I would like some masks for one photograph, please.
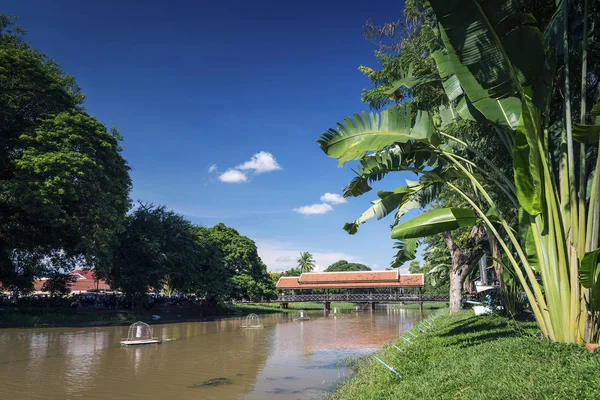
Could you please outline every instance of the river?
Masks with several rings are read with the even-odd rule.
[[[344,359],[369,354],[411,327],[425,315],[413,310],[383,309],[374,311],[343,311],[337,316],[316,312],[309,313],[310,321],[296,321],[293,314],[269,314],[260,316],[262,329],[243,329],[244,318],[227,318],[212,321],[154,325],[154,335],[162,339],[175,339],[161,344],[135,347],[121,347],[118,341],[127,336],[127,327],[21,329],[0,329],[0,391],[2,399],[220,399],[321,399],[351,372],[344,366]],[[214,386],[198,384],[219,378],[226,378],[230,382]]]

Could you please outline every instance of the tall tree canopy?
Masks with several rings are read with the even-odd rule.
[[[328,266],[323,272],[332,272],[355,271],[371,271],[371,268],[363,264],[357,263],[350,263],[345,260],[340,260]]]
[[[73,264],[66,261],[77,258],[80,264],[92,265],[109,251],[112,240],[121,228],[122,220],[129,207],[128,195],[131,184],[128,166],[121,154],[120,136],[117,130],[107,131],[105,126],[83,111],[82,104],[84,97],[72,76],[66,75],[57,64],[27,44],[23,39],[24,31],[13,23],[13,18],[0,15],[0,143],[0,263],[0,284],[6,287],[23,288],[31,287],[33,278],[43,275],[48,267],[66,267]],[[38,261],[26,263],[24,269],[21,260],[36,256]],[[53,264],[38,262],[52,256]]]

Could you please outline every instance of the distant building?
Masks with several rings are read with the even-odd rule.
[[[97,290],[102,291],[111,290],[110,285],[105,281],[97,278],[93,271],[85,270],[75,270],[70,273],[77,280],[69,285],[71,293],[94,292]],[[34,289],[35,293],[42,293],[42,287],[46,279],[42,279],[34,281]]]

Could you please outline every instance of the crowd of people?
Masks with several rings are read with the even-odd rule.
[[[129,309],[143,306],[147,308],[152,308],[156,306],[174,306],[203,305],[204,300],[194,295],[179,295],[148,294],[146,302],[133,301],[122,294],[114,292],[110,293],[103,293],[85,292],[83,293],[74,293],[64,296],[52,296],[44,294],[37,294],[26,296],[17,296],[2,294],[0,292],[0,306],[15,305],[21,306],[44,307],[59,307],[109,309]]]

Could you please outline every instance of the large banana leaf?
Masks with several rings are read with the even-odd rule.
[[[336,158],[340,167],[347,161],[359,159],[371,151],[379,151],[394,144],[408,142],[414,140],[429,143],[436,135],[434,128],[430,121],[428,113],[420,111],[417,115],[417,120],[413,126],[410,105],[401,105],[388,108],[381,115],[370,113],[355,114],[354,118],[347,117],[342,124],[337,124],[337,129],[330,129],[317,140],[321,148],[329,157]]]
[[[372,201],[372,206],[368,209],[356,220],[350,223],[346,223],[343,228],[345,230],[350,234],[355,234],[359,226],[372,218],[376,218],[379,220],[390,214],[404,203],[414,191],[419,189],[418,188],[407,186],[400,187],[390,192],[380,191],[378,195],[380,199]]]
[[[393,82],[389,87],[385,89],[385,93],[389,95],[393,93],[397,90],[402,87],[412,88],[421,84],[437,81],[441,80],[440,79],[439,75],[427,75],[415,76],[413,70],[413,64],[410,64],[408,68],[403,72],[403,77]]]
[[[424,168],[429,167],[435,167],[439,161],[438,155],[429,147],[414,142],[395,146],[389,149],[364,156],[360,161],[357,175],[344,190],[344,197],[354,197],[359,196],[371,190],[369,183],[375,181],[381,180],[387,173],[397,171],[411,171],[418,172]]]
[[[431,211],[420,215],[393,228],[390,235],[394,239],[420,238],[454,230],[461,227],[469,227],[474,225],[479,221],[473,209],[459,208],[444,208]]]
[[[512,97],[497,99],[492,98],[466,67],[462,65],[444,31],[442,29],[441,33],[445,47],[437,50],[432,53],[441,76],[449,83],[444,85],[447,95],[459,99],[457,111],[463,119],[473,120],[483,122],[488,121],[509,129],[516,129],[520,112],[520,102],[518,98]],[[456,79],[460,82],[464,95],[459,95],[455,86]]]
[[[510,97],[521,91],[521,87],[533,85],[542,70],[544,55],[541,33],[537,27],[535,19],[529,14],[522,12],[523,4],[518,0],[493,1],[461,0],[430,0],[431,5],[441,26],[443,31],[461,63],[467,68],[475,79],[492,98],[499,99]],[[461,82],[461,76],[457,74]]]
[[[523,106],[521,117],[515,137],[515,143],[513,149],[513,163],[515,184],[517,191],[517,196],[520,206],[528,213],[533,216],[540,214],[544,209],[543,197],[544,197],[542,157],[538,148],[538,141],[542,135],[539,131],[541,125],[539,110],[534,106],[532,101],[528,98],[524,98],[522,102]]]
[[[390,268],[400,268],[405,262],[410,261],[415,259],[419,241],[418,239],[408,239],[403,241],[397,241],[393,248],[398,249]]]

